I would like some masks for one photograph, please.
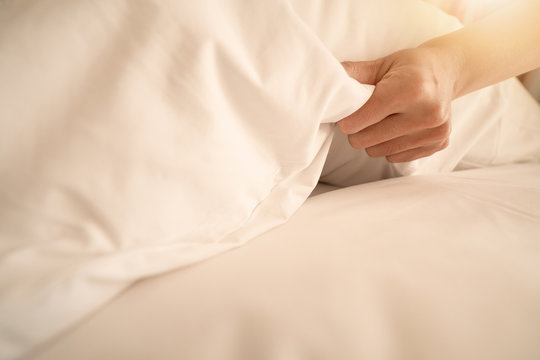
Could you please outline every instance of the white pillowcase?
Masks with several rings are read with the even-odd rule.
[[[236,246],[286,220],[307,197],[318,180],[331,139],[333,123],[353,111],[369,98],[371,88],[352,81],[338,62],[300,20],[286,1],[254,2],[236,0],[176,1],[124,1],[120,0],[80,1],[55,0],[0,3],[0,278],[0,358],[11,358],[57,333],[111,298],[135,280],[190,264]]]

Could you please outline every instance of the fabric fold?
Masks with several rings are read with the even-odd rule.
[[[0,358],[15,358],[87,316],[136,280],[186,266],[235,247],[285,221],[300,206],[316,184],[331,141],[332,123],[354,111],[369,98],[370,89],[351,80],[337,61],[296,14],[287,1],[252,3],[239,0],[187,2],[142,0],[136,1],[112,0],[70,2],[57,0],[0,3],[0,164]]]

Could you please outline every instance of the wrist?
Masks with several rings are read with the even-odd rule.
[[[432,56],[433,61],[437,64],[437,68],[445,75],[446,86],[452,97],[453,100],[464,95],[469,92],[467,85],[466,61],[466,57],[462,48],[458,46],[453,46],[446,44],[438,39],[434,39],[420,45],[419,47],[428,50]]]

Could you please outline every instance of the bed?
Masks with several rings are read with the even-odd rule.
[[[538,359],[540,327],[540,243],[540,165],[525,164],[464,171],[443,175],[424,175],[380,181],[341,189],[323,185],[287,223],[266,233],[244,246],[192,267],[139,282],[78,326],[30,354],[26,359],[147,359],[434,359]]]
[[[279,1],[257,4],[241,0],[203,1],[190,4],[172,1],[53,1],[0,2],[0,63],[0,150],[0,358],[13,359],[287,359],[539,359],[540,349],[540,106],[514,78],[458,99],[453,105],[453,130],[450,146],[432,157],[394,165],[351,148],[333,123],[364,105],[374,88],[349,78],[338,61],[372,59],[461,27],[458,21],[422,1]]]

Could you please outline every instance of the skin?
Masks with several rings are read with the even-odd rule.
[[[451,103],[454,99],[481,88],[534,69],[540,66],[540,0],[522,0],[513,2],[479,21],[453,33],[431,40],[415,48],[403,50],[373,61],[344,62],[343,66],[351,77],[360,82],[375,85],[375,91],[366,104],[354,113],[338,122],[339,129],[347,135],[351,146],[358,149],[365,149],[368,155],[374,157],[386,157],[389,162],[405,162],[432,155],[448,146],[451,130]]]

